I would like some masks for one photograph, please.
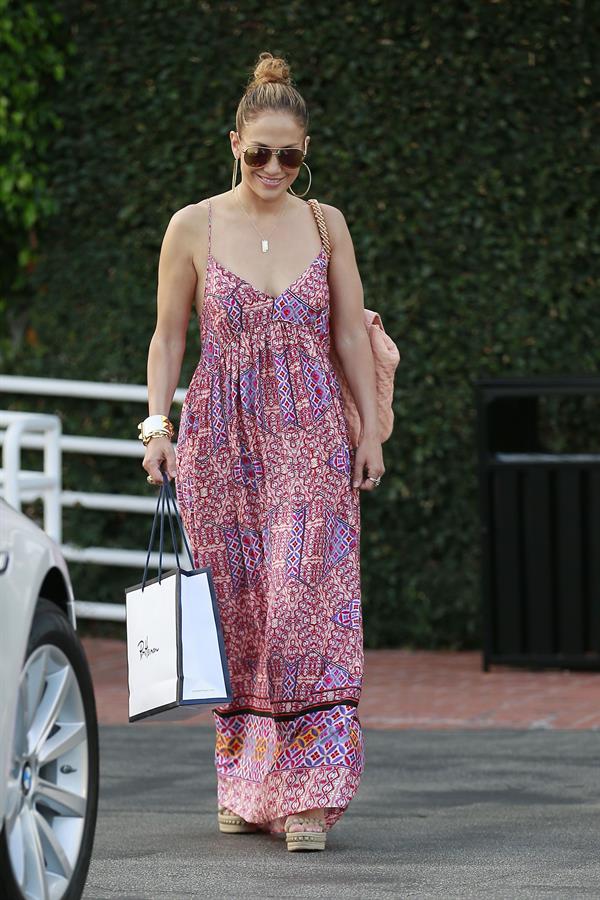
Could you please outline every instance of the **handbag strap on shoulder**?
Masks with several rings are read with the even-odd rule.
[[[325,248],[327,257],[329,259],[331,255],[331,245],[327,227],[323,213],[318,200],[313,198],[307,201],[311,208],[316,220],[322,242]]]

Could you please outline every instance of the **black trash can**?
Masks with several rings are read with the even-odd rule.
[[[600,670],[600,446],[591,447],[589,452],[550,452],[543,446],[540,431],[540,407],[544,397],[593,397],[600,402],[600,377],[536,378],[479,379],[475,382],[477,427],[482,564],[483,633],[483,667],[486,671],[491,663]]]

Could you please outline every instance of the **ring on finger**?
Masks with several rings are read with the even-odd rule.
[[[375,478],[370,475],[366,477],[370,480],[377,486],[380,484],[381,480],[381,475],[376,478]]]

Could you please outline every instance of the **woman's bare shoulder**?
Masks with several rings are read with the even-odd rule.
[[[328,232],[334,244],[339,240],[348,234],[348,227],[343,212],[335,206],[321,202],[320,204],[327,227]]]
[[[171,219],[175,226],[182,230],[195,229],[207,221],[208,217],[208,203],[210,198],[206,198],[196,203],[189,204],[173,212]]]
[[[189,241],[194,248],[198,249],[204,240],[207,249],[207,241],[209,200],[213,201],[220,196],[205,198],[196,203],[189,204],[173,212],[167,229],[176,234],[179,239]]]
[[[320,202],[319,204],[328,223],[331,219],[332,223],[341,221],[345,221],[345,219],[342,211],[336,207],[330,204]]]

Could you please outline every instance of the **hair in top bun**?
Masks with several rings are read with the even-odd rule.
[[[245,92],[240,101],[236,113],[236,128],[241,137],[244,126],[250,124],[262,111],[271,110],[288,112],[295,117],[306,133],[308,129],[309,116],[305,101],[293,85],[289,66],[285,59],[273,56],[269,51],[262,51],[259,56],[247,85]]]
[[[282,58],[275,58],[270,52],[265,51],[260,54],[259,59],[254,69],[253,76],[249,84],[247,89],[260,84],[273,83],[278,83],[291,85],[290,68],[286,61]]]

